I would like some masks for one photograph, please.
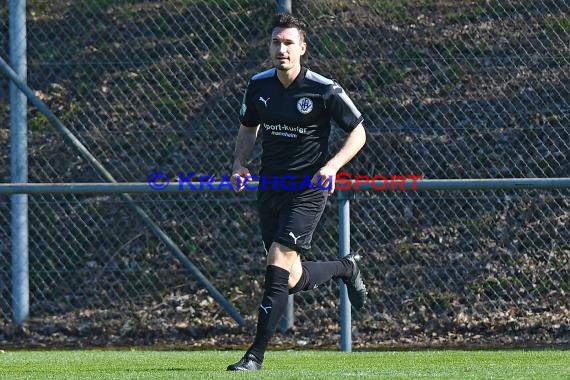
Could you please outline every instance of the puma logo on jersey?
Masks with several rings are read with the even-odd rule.
[[[267,314],[269,313],[269,309],[273,308],[271,307],[273,306],[263,306],[263,303],[262,305],[261,303],[260,308],[264,310],[263,311]]]
[[[267,102],[270,98],[269,97],[266,99],[264,99],[264,98],[260,96],[259,99],[261,101],[264,103],[265,107],[267,107]]]
[[[301,237],[302,236],[304,235],[295,236],[293,232],[289,232],[289,236],[291,236],[294,240],[294,244],[297,244],[297,239]]]

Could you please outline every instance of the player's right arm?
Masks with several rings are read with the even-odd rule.
[[[231,181],[234,191],[238,192],[243,191],[246,177],[250,176],[250,172],[245,165],[250,154],[255,144],[259,129],[260,129],[261,120],[252,99],[254,82],[250,80],[247,85],[243,98],[239,113],[239,119],[241,124],[238,133],[235,145],[232,170]]]
[[[251,174],[245,165],[245,164],[255,144],[259,129],[259,125],[256,127],[247,127],[241,124],[237,137],[234,152],[233,165],[231,179],[232,186],[237,193],[244,189],[244,185],[246,178]]]

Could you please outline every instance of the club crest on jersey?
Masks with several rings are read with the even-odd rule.
[[[297,103],[297,110],[303,114],[307,114],[311,112],[313,108],[313,102],[310,98],[304,97],[300,99],[299,99]]]

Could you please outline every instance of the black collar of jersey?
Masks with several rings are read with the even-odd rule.
[[[288,87],[284,87],[282,82],[279,79],[277,75],[278,69],[275,69],[275,73],[274,76],[277,81],[278,81],[282,88],[286,90],[294,88],[299,86],[305,78],[307,70],[307,68],[301,65],[301,69],[298,75]]]

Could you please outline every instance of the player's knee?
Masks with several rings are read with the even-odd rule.
[[[279,243],[274,242],[271,246],[268,252],[267,259],[267,264],[277,266],[290,271],[295,261],[298,257],[298,253],[294,250]]]

